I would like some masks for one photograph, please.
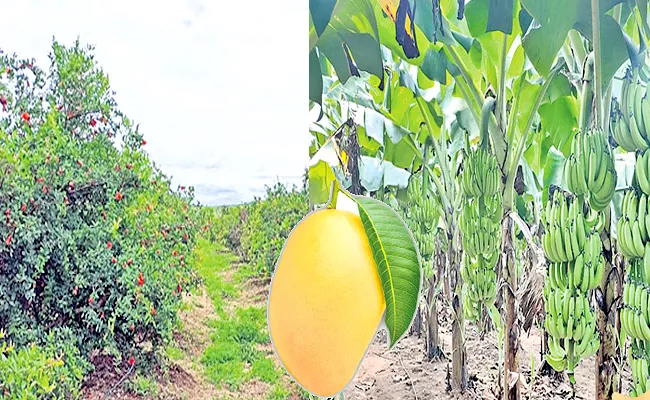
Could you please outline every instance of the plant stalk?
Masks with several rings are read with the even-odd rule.
[[[591,125],[593,116],[592,114],[594,99],[594,74],[595,58],[593,53],[590,53],[587,58],[583,69],[581,102],[580,106],[579,127],[581,131],[585,131],[589,129]]]
[[[498,93],[497,99],[496,118],[499,126],[502,132],[506,132],[506,103],[507,105],[506,96],[506,74],[508,65],[507,64],[507,55],[508,51],[507,44],[508,35],[504,33],[503,36],[502,50],[500,64],[500,69]]]
[[[514,203],[513,193],[514,191],[514,182],[519,162],[523,154],[527,140],[527,137],[530,131],[536,114],[542,102],[546,92],[552,80],[564,64],[563,62],[559,62],[550,73],[538,94],[523,131],[515,153],[513,158],[511,161],[509,170],[506,179],[506,183],[504,191],[504,210],[508,210],[512,208]]]
[[[601,32],[600,27],[600,0],[591,0],[592,12],[592,27],[593,51],[595,59],[594,74],[595,82],[594,80],[595,108],[595,126],[598,130],[603,128],[602,101],[603,98],[602,93],[603,88],[602,65],[601,43],[600,36]]]
[[[576,59],[578,61],[577,65],[581,67],[585,61],[586,55],[586,50],[582,42],[582,38],[577,31],[573,29],[569,31],[568,35],[571,46]]]

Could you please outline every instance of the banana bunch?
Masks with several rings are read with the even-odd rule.
[[[571,153],[565,164],[564,173],[568,189],[577,196],[588,195],[590,206],[598,212],[608,206],[614,194],[617,178],[612,151],[601,130],[592,130],[578,133],[573,140]]]
[[[461,268],[461,275],[465,284],[463,299],[467,317],[471,320],[476,320],[481,317],[480,313],[482,303],[489,306],[493,304],[496,298],[496,273],[495,269],[498,258],[499,252],[495,250],[489,258],[480,255],[476,257],[465,256],[463,264]]]
[[[644,151],[641,155],[637,156],[635,164],[635,168],[634,179],[637,183],[640,188],[645,195],[650,195],[650,151]],[[650,119],[650,116],[647,118]]]
[[[602,280],[604,273],[605,261],[602,251],[602,242],[597,232],[591,233],[583,252],[580,253],[573,262],[552,262],[548,265],[546,286],[551,290],[562,290],[565,288],[577,289],[584,293],[596,288]]]
[[[620,253],[629,258],[643,258],[650,249],[646,247],[650,244],[650,213],[648,209],[650,206],[650,197],[644,193],[639,194],[634,190],[628,190],[625,194],[621,207],[621,216],[617,223],[617,228],[618,246]]]
[[[630,270],[623,291],[623,305],[620,311],[621,323],[621,327],[629,337],[645,341],[650,341],[650,300],[648,282],[648,277],[650,273],[650,251],[648,255],[642,259],[632,259],[630,263]]]
[[[413,176],[410,181],[407,190],[408,205],[402,208],[402,215],[406,221],[410,229],[419,248],[420,254],[423,260],[427,261],[432,258],[434,251],[434,247],[435,233],[440,215],[435,199],[431,196],[427,194],[423,194],[421,176]]]
[[[464,250],[470,257],[476,257],[482,255],[489,257],[498,250],[500,246],[501,236],[501,219],[503,210],[501,193],[497,192],[492,197],[464,198],[462,205],[462,211],[460,215],[460,229],[463,234],[462,239]]]
[[[546,230],[542,237],[542,247],[549,261],[556,263],[568,262],[576,259],[584,247],[589,237],[593,233],[598,234],[604,225],[604,218],[602,214],[592,210],[585,216],[582,203],[576,198],[568,198],[557,190],[551,199],[547,202],[544,215],[546,226]]]
[[[632,151],[639,150],[644,151],[650,147],[649,135],[650,133],[650,100],[647,95],[647,87],[642,84],[637,78],[638,72],[627,73],[622,85],[620,107],[619,112],[613,112],[612,125],[612,134],[616,142],[626,151]]]
[[[499,179],[500,175],[497,163],[496,158],[485,149],[480,147],[475,150],[470,151],[464,165],[464,168],[461,179],[462,190],[467,198],[492,197],[499,191]]]
[[[580,199],[557,190],[547,202],[543,217],[545,232],[542,237],[542,246],[549,262],[545,277],[544,290],[545,319],[544,326],[549,335],[549,351],[546,355],[547,362],[558,371],[567,370],[571,378],[580,360],[596,353],[600,345],[600,339],[596,329],[596,321],[590,303],[591,291],[599,285],[603,278],[605,266],[600,231],[604,225],[604,218],[602,214],[588,207]]]
[[[546,316],[544,321],[545,329],[549,334],[548,345],[549,351],[546,355],[547,362],[557,371],[567,370],[571,374],[581,359],[589,357],[596,353],[600,345],[600,338],[596,330],[596,320],[588,299],[584,293],[565,287],[565,291],[557,290],[549,291],[545,303]]]
[[[650,390],[650,366],[648,361],[650,358],[650,344],[641,340],[633,339],[629,355],[629,362],[632,375],[633,386],[629,396],[636,397]]]

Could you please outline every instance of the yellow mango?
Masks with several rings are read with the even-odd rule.
[[[322,209],[309,214],[293,229],[286,242],[274,273],[269,295],[268,318],[271,339],[277,355],[289,373],[304,389],[317,396],[328,397],[340,393],[352,380],[382,320],[385,309],[385,302],[380,280],[367,237],[364,231],[360,217],[353,212],[333,209]]]

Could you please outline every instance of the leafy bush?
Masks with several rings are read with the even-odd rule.
[[[173,192],[168,178],[155,167],[143,149],[146,142],[131,121],[118,110],[106,76],[96,65],[92,55],[92,47],[84,48],[77,42],[70,49],[53,42],[49,73],[26,60],[0,53],[0,213],[0,326],[5,328],[9,338],[18,346],[43,342],[45,337],[63,338],[79,348],[84,356],[97,349],[121,357],[139,356],[140,343],[151,342],[155,347],[169,337],[176,324],[181,292],[195,283],[196,278],[185,258],[194,245],[195,232],[200,230],[201,215],[191,204],[194,189],[182,187]]]
[[[0,334],[0,393],[4,399],[15,399],[66,398],[77,396],[82,378],[85,371],[82,360],[78,359],[78,351],[74,348],[68,348],[58,352],[53,346],[40,347],[33,344],[17,349],[5,341],[1,332]]]
[[[292,230],[309,211],[309,204],[307,194],[304,188],[300,191],[293,188],[289,191],[284,185],[278,183],[271,187],[267,187],[265,199],[258,198],[245,209],[244,225],[241,237],[241,245],[244,258],[255,266],[259,272],[267,274],[272,272],[279,257],[284,243]]]

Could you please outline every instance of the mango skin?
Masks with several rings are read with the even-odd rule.
[[[276,353],[291,376],[308,392],[321,397],[332,397],[344,390],[352,380],[382,320],[385,309],[385,301],[376,265],[359,216],[353,212],[333,209],[322,209],[311,213],[297,225],[287,239],[273,276],[269,297],[268,317],[271,340]]]

